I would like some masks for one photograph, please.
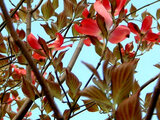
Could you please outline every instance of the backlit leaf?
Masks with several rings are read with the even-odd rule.
[[[101,80],[101,79],[96,69],[90,64],[83,62],[82,63],[84,64],[88,67],[99,80]]]
[[[25,95],[29,98],[34,101],[35,99],[35,94],[34,89],[30,82],[27,80],[23,79],[22,86],[22,90]]]
[[[88,5],[86,5],[84,0],[80,1],[77,5],[75,9],[75,17],[79,17],[83,14],[82,13],[87,6]]]
[[[38,40],[38,42],[41,46],[47,56],[49,57],[49,50],[47,44],[43,38],[39,37]]]
[[[160,94],[156,105],[156,110],[158,119],[160,119]]]
[[[121,102],[126,98],[128,97],[131,90],[132,90],[133,84],[133,77],[135,68],[138,61],[137,60],[136,58],[135,60],[127,63],[124,63],[120,65],[112,70],[111,81],[112,96],[114,101],[114,103],[120,104],[119,103]]]
[[[73,6],[74,7],[72,2],[69,0],[63,0],[64,2],[64,9],[65,13],[67,16],[72,18],[73,14],[73,8],[74,10]]]
[[[52,5],[53,3],[53,8],[56,9],[58,8],[59,4],[59,0],[53,0]]]
[[[46,83],[47,82],[50,92],[52,96],[57,98],[61,100],[62,100],[63,95],[62,97],[61,93],[61,89],[59,84],[52,81],[48,81],[47,79]]]
[[[141,117],[141,109],[139,99],[139,92],[137,92],[137,93],[126,99],[121,103],[120,104],[116,112],[116,120],[139,120],[143,119]]]
[[[46,33],[50,36],[51,40],[52,39],[56,36],[53,34],[55,34],[52,29],[52,28],[49,27],[48,23],[44,24],[40,24],[44,29]]]
[[[60,13],[57,18],[57,23],[56,21],[57,25],[57,29],[60,30],[64,27],[66,26],[67,22],[67,18],[65,12],[64,11]]]
[[[157,20],[160,19],[160,9],[157,9],[156,16]]]
[[[131,12],[132,14],[130,15],[134,18],[137,17],[136,12],[133,11],[135,11],[137,10],[135,6],[132,4],[131,3],[130,14]],[[133,14],[132,12],[134,12]]]
[[[84,104],[85,104],[86,108],[89,112],[95,112],[99,111],[99,109],[96,103],[95,103],[91,100],[83,100]]]
[[[149,107],[152,95],[152,93],[147,93],[145,97],[145,98],[144,106],[147,110],[148,108]]]
[[[80,95],[83,96],[87,97],[94,101],[98,103],[100,103],[110,106],[111,104],[109,100],[106,96],[104,92],[101,91],[101,90],[94,86],[91,86],[84,89],[84,90],[80,92]]]
[[[134,95],[140,88],[140,84],[139,86],[138,81],[135,80],[133,84],[133,86],[132,91]]]
[[[54,9],[52,4],[50,0],[48,0],[42,5],[41,9],[44,19],[47,20],[52,16],[53,16],[54,12]]]
[[[96,20],[99,28],[100,28],[101,31],[105,39],[106,38],[107,40],[108,33],[106,27],[105,21],[103,17],[101,15],[97,14]]]
[[[23,6],[22,5],[21,10],[18,11],[18,14],[20,18],[21,18],[23,22],[26,22],[27,12],[27,8]],[[22,10],[23,10],[23,11],[22,12]]]
[[[77,77],[72,73],[70,71],[66,70],[66,83],[69,88],[69,92],[71,92],[72,96],[70,97],[75,98],[80,88],[82,83],[81,83]]]

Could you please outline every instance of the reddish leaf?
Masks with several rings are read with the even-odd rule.
[[[147,93],[145,97],[144,107],[147,109],[145,110],[147,110],[150,104],[151,99],[152,95],[152,93]]]
[[[47,98],[45,96],[42,100],[43,106],[47,114],[49,114],[52,110],[52,108],[51,108],[49,103],[48,102]]]
[[[135,6],[132,4],[131,3],[130,13],[132,13],[131,16],[134,18],[137,17],[135,10],[136,11],[137,10]],[[135,12],[133,13],[131,12]]]
[[[61,93],[61,89],[59,84],[52,81],[48,81],[47,79],[46,83],[47,82],[50,92],[52,96],[57,98],[61,100],[62,100],[63,97]]]
[[[160,9],[157,9],[156,16],[157,20],[160,19]]]
[[[140,84],[139,86],[138,81],[135,80],[133,84],[133,86],[132,90],[133,94],[137,93],[137,92],[140,88]]]
[[[136,60],[126,63],[124,63],[120,65],[114,69],[113,69],[111,77],[111,81],[112,95],[114,102],[115,103],[119,104],[120,103],[126,98],[128,97],[131,90],[132,90],[133,82],[133,77],[135,68],[138,61]]]
[[[53,16],[54,12],[54,9],[52,4],[50,0],[48,0],[42,5],[41,9],[44,19],[47,20],[52,16]]]
[[[64,120],[68,120],[70,114],[70,110],[68,109],[66,109],[63,114],[63,116]]]
[[[74,99],[77,95],[77,93],[78,93],[81,86],[81,83],[75,75],[66,69],[66,83],[69,88],[69,92],[73,95],[70,97]]]
[[[27,80],[23,79],[22,86],[22,90],[25,95],[29,98],[34,101],[35,99],[35,94],[34,89],[30,82]]]
[[[60,30],[67,25],[67,18],[65,12],[66,11],[64,11],[60,13],[57,18],[57,22],[55,23],[57,23],[57,27],[58,31]]]
[[[160,119],[160,94],[156,105],[156,110],[158,119]]]
[[[18,35],[18,36],[22,41],[25,37],[25,33],[23,29],[19,30],[18,28],[16,31]]]
[[[39,37],[38,40],[38,42],[41,46],[47,56],[49,57],[49,50],[47,44],[43,38]]]
[[[101,91],[101,90],[94,86],[91,86],[84,89],[84,90],[80,92],[80,95],[83,96],[87,97],[94,101],[98,103],[101,103],[106,105],[111,106],[111,104],[110,100],[106,97],[105,93]]]
[[[100,81],[101,79],[96,69],[90,64],[88,64],[84,62],[81,63],[85,64],[94,74],[95,76],[96,74],[96,76]]]
[[[77,5],[75,9],[75,17],[79,17],[83,14],[82,13],[87,6],[88,5],[86,5],[84,0],[80,1]]]
[[[40,24],[44,29],[46,33],[50,36],[51,39],[54,39],[55,37],[55,33],[52,29],[52,28],[49,27],[48,23],[44,24]],[[56,30],[56,32],[57,32],[57,31]]]
[[[25,22],[26,22],[27,12],[27,8],[23,6],[19,9],[22,9],[18,11],[18,14],[22,21]]]
[[[73,10],[74,8],[73,3],[69,0],[64,0],[64,9],[65,13],[67,16],[72,18],[73,14]]]
[[[53,0],[52,4],[54,9],[57,9],[59,5],[59,0]]]
[[[126,99],[121,103],[120,104],[116,112],[116,120],[139,120],[143,119],[141,117],[141,109],[139,101],[139,92],[137,92],[137,93]]]
[[[20,54],[17,58],[18,59],[18,63],[20,64],[24,64],[23,65],[28,63],[26,59],[23,55],[24,54]]]
[[[91,100],[83,100],[84,104],[85,104],[86,108],[89,112],[95,112],[99,111],[99,109],[97,105],[98,104],[96,104]]]

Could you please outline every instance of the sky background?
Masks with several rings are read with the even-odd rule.
[[[160,47],[156,45],[153,48],[153,49],[141,56],[136,70],[137,72],[135,75],[135,79],[138,80],[139,85],[142,85],[147,81],[152,78],[159,73],[159,69],[158,69],[152,65],[159,63],[157,62],[160,62]],[[92,74],[89,70],[85,65],[83,65],[81,61],[84,61],[95,66],[96,66],[99,61],[100,57],[95,53],[94,46],[88,47],[84,45],[82,50],[75,65],[72,70],[72,71],[79,79],[82,83],[82,87],[80,88],[83,88],[85,84],[91,75]],[[99,114],[99,112],[92,113],[88,112],[84,112],[71,119],[72,120],[103,120],[107,118],[107,114]],[[46,22],[33,22],[31,32],[36,36],[38,35],[46,40],[50,39],[46,34],[40,24],[44,23]],[[128,10],[128,12],[131,5],[131,3],[137,8],[139,8],[145,5],[154,1],[155,0],[131,0],[131,1],[127,6]],[[136,13],[138,14],[140,20],[141,13],[145,11],[146,10],[155,16],[156,15],[156,11],[159,7],[160,2],[157,3],[151,6],[147,7],[143,9]],[[73,46],[66,54],[63,60],[64,67],[65,66],[67,66],[72,55],[77,46],[78,42],[75,42]],[[144,98],[145,94],[148,92],[152,92],[154,88],[156,82],[154,82],[144,89],[141,93],[141,97]],[[134,41],[133,34],[132,34],[129,39],[124,40],[121,44],[125,44],[131,41]],[[58,101],[56,101],[58,105],[62,111],[66,108],[66,106]],[[63,0],[59,0],[61,5],[57,10],[58,12],[63,11]],[[33,112],[31,119],[34,119],[39,117],[38,111],[35,112],[37,113]],[[7,0],[5,1],[6,3],[8,8],[13,8],[13,6],[11,6]],[[109,43],[109,48],[112,48],[116,45],[110,44]],[[101,74],[102,71],[101,66],[98,70]],[[89,0],[87,1],[92,3],[95,1],[93,0]],[[137,23],[140,28],[141,24],[142,23],[138,22]],[[19,29],[20,28],[24,28],[24,25],[20,25]],[[152,26],[152,27],[156,27],[156,26],[155,22]],[[6,31],[2,31],[3,34],[6,34]],[[154,117],[153,120],[157,119],[158,118]],[[157,31],[153,29],[154,32],[159,32]],[[69,33],[67,37],[71,36]],[[79,103],[83,104],[82,102]],[[40,0],[35,0],[38,1]]]

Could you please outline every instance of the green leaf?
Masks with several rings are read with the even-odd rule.
[[[142,120],[141,113],[141,109],[139,99],[139,92],[141,91],[138,92],[130,97],[126,99],[121,103],[120,104],[116,112],[116,120]]]
[[[78,93],[82,83],[81,83],[75,75],[66,69],[66,83],[69,89],[70,95],[72,95],[71,98],[74,99],[75,99],[76,95],[77,97],[77,93]]]
[[[35,100],[35,95],[34,88],[31,83],[27,80],[23,79],[22,84],[22,90],[25,95],[33,101]]]
[[[41,9],[43,16],[43,18],[47,21],[52,15],[53,17],[54,11],[54,9],[52,4],[50,0],[48,0],[42,5]]]

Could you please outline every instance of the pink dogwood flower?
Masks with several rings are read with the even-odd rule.
[[[155,33],[153,33],[151,29],[152,21],[152,17],[150,16],[146,16],[143,21],[142,24],[141,29],[139,29],[139,28],[136,24],[132,23],[133,22],[128,23],[128,27],[130,28],[131,32],[135,34],[136,35],[135,38],[136,42],[140,41],[141,37],[143,36],[143,37],[142,41],[147,40],[145,41],[151,42],[155,42],[159,39],[159,35]]]
[[[82,20],[80,25],[75,24],[74,26],[76,30],[76,31],[82,34],[88,35],[96,37],[100,40],[103,39],[102,33],[96,21],[97,20],[89,19],[91,18],[87,18],[83,20]],[[106,8],[106,6],[103,6],[109,3],[103,1],[103,3],[99,0],[98,0],[94,3],[94,7],[95,11],[103,17],[105,21],[106,27],[108,31],[111,31],[111,27],[113,24],[112,18],[111,15]],[[120,25],[118,26],[111,32],[109,37],[109,41],[114,44],[118,43],[122,41],[128,37],[130,33],[130,29],[126,26],[124,25]],[[120,10],[121,7],[119,7],[118,6],[117,11]],[[121,3],[119,0],[119,4]],[[120,4],[123,5],[125,4]]]
[[[54,50],[60,50],[64,49],[68,47],[72,47],[72,44],[67,45],[63,46],[62,45],[64,42],[64,38],[63,37],[60,33],[56,33],[57,38],[56,39],[53,43],[48,44],[48,48],[52,48]],[[44,53],[44,51],[40,49],[42,49],[42,48],[38,41],[38,39],[31,33],[27,36],[27,40],[29,44],[33,49],[37,50],[41,50],[42,53]],[[43,56],[39,54],[36,52],[34,52],[32,56],[34,58],[38,60],[43,59],[41,60],[45,59],[45,56]]]

